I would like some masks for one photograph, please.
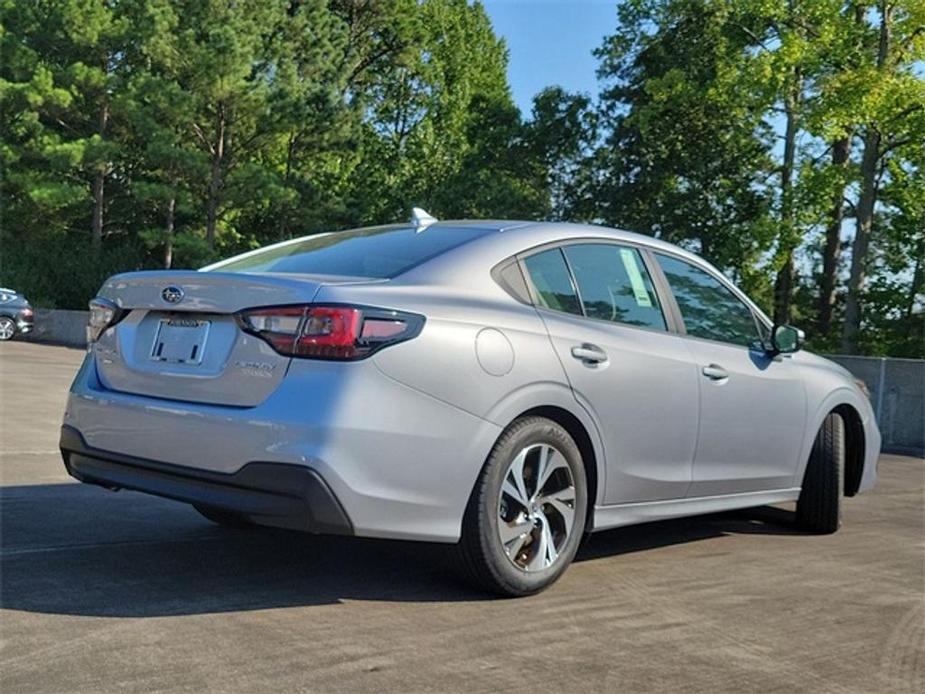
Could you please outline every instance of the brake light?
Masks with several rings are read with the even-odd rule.
[[[98,297],[89,302],[89,320],[87,328],[87,338],[89,344],[95,342],[104,331],[118,323],[129,312],[104,299]]]
[[[340,360],[354,360],[361,359],[386,346],[411,339],[420,333],[425,318],[419,315],[370,307],[335,305],[305,305],[300,306],[266,307],[243,311],[236,315],[240,327],[246,332],[260,337],[281,354],[295,357]]]

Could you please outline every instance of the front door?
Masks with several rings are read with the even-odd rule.
[[[797,367],[788,355],[769,357],[762,345],[762,325],[748,306],[722,281],[706,269],[676,257],[658,253],[655,257],[665,275],[684,321],[687,336],[685,341],[697,366],[700,395],[700,427],[689,496],[695,497],[789,488],[798,466],[805,424],[805,392]]]
[[[689,486],[698,426],[698,376],[682,336],[672,333],[640,252],[636,248],[603,242],[567,244],[531,255],[523,260],[534,298],[577,400],[593,415],[603,436],[606,460],[605,504],[683,498]]]

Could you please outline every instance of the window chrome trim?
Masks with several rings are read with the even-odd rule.
[[[534,308],[548,311],[555,315],[562,314],[630,328],[648,330],[652,332],[675,334],[691,339],[739,348],[749,351],[757,351],[754,347],[693,336],[688,334],[677,302],[655,256],[659,254],[688,263],[708,274],[733,293],[750,311],[756,324],[756,336],[760,338],[760,326],[764,326],[769,334],[773,329],[773,321],[742,291],[720,272],[700,257],[659,247],[644,241],[589,236],[551,241],[523,250],[512,256],[518,263],[531,295],[530,299]],[[638,249],[645,261],[667,324],[667,331],[598,319],[546,308],[537,303],[535,289],[523,263],[525,258],[552,248],[588,243],[613,245]],[[510,258],[497,265],[508,263]],[[583,304],[579,302],[582,312],[584,312]],[[574,284],[576,296],[580,296]],[[571,270],[566,258],[566,266]]]
[[[528,286],[534,308],[550,312],[555,315],[564,315],[573,316],[598,323],[648,331],[652,333],[682,335],[686,334],[683,323],[674,312],[674,299],[667,287],[667,281],[664,286],[660,282],[657,275],[653,275],[647,255],[653,250],[649,245],[632,241],[602,237],[583,237],[571,239],[558,240],[541,244],[514,255],[521,267],[521,271]],[[637,251],[648,274],[659,305],[659,309],[665,323],[665,328],[657,328],[595,318],[587,316],[573,270],[563,249],[568,245],[611,245],[621,248],[630,248]],[[558,249],[567,268],[572,286],[579,303],[581,314],[576,314],[549,308],[540,304],[537,299],[537,292],[524,262],[527,258],[552,249]]]

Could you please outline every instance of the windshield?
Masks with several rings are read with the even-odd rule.
[[[384,226],[324,234],[272,247],[211,266],[210,270],[227,272],[266,273],[289,273],[376,278],[392,278],[428,260],[488,233],[489,229],[474,227],[432,227],[424,228]]]

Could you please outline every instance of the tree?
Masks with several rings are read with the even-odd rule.
[[[546,217],[555,220],[569,221],[592,220],[597,212],[592,196],[594,180],[591,159],[597,138],[597,115],[588,97],[580,94],[570,94],[560,87],[548,87],[534,97],[531,121],[527,126],[526,136],[529,149],[545,173],[545,185],[549,199],[549,208]]]
[[[861,3],[847,2],[834,20],[838,25],[819,79],[819,92],[808,117],[808,128],[813,134],[828,140],[831,152],[830,163],[824,172],[829,202],[829,209],[822,251],[821,273],[818,278],[819,292],[816,301],[816,332],[827,340],[833,333],[833,323],[842,253],[842,230],[846,218],[847,188],[854,178],[851,157],[856,124],[849,122],[839,123],[826,116],[827,109],[839,107],[837,98],[827,92],[827,83],[847,69],[857,69],[871,36],[865,21],[865,8]]]
[[[21,183],[20,195],[31,197],[34,203],[63,203],[66,198],[78,210],[82,198],[75,189],[84,184],[91,201],[86,218],[93,249],[98,252],[105,231],[106,187],[115,166],[118,149],[108,138],[112,119],[112,96],[118,89],[125,68],[119,48],[128,28],[117,5],[79,0],[50,4],[5,2],[2,6],[3,42],[3,67],[0,80],[8,110],[7,130],[4,135],[9,160],[13,190]],[[44,176],[28,169],[37,165],[52,176],[36,187],[28,182]],[[63,224],[68,229],[85,224],[79,212]]]
[[[403,52],[368,76],[369,91],[365,99],[370,117],[365,126],[361,148],[365,155],[357,166],[355,180],[358,187],[353,196],[360,206],[359,217],[365,221],[403,218],[412,205],[422,205],[438,216],[458,217],[478,213],[490,216],[522,210],[534,211],[536,206],[528,198],[537,198],[522,179],[530,176],[530,166],[510,153],[521,150],[520,117],[511,99],[506,76],[507,52],[503,43],[495,36],[485,11],[479,4],[470,5],[466,0],[425,0],[416,6],[416,22],[404,24],[405,35],[414,39],[415,52]],[[392,46],[401,41],[394,37]]]
[[[729,8],[721,3],[686,0],[651,2],[636,0],[618,6],[618,31],[596,52],[601,61],[598,75],[608,83],[601,96],[603,122],[610,131],[598,156],[603,173],[599,191],[600,213],[605,221],[691,247],[766,297],[766,281],[754,269],[755,263],[769,248],[774,235],[770,215],[771,198],[765,183],[771,168],[761,111],[741,84],[742,63],[751,38],[731,24]]]
[[[923,309],[922,169],[925,134],[922,62],[925,58],[925,2],[913,0],[628,0],[617,5],[618,27],[597,51],[604,88],[598,103],[553,86],[537,94],[527,121],[512,102],[507,80],[507,47],[495,34],[481,3],[462,0],[138,0],[30,2],[0,0],[0,241],[24,250],[3,255],[2,280],[27,291],[38,304],[82,308],[107,273],[146,267],[195,267],[214,257],[317,231],[406,219],[411,205],[421,205],[441,217],[546,218],[603,222],[659,236],[699,252],[739,282],[780,321],[814,321],[810,345],[829,351],[844,328],[846,348],[875,353],[921,354]]]
[[[859,68],[842,76],[844,87],[860,95],[860,101],[850,100],[862,109],[863,148],[860,169],[860,191],[856,208],[856,229],[852,249],[851,268],[845,312],[842,348],[847,353],[857,352],[862,319],[862,302],[868,268],[870,244],[874,233],[875,213],[881,181],[888,168],[889,159],[898,147],[909,145],[925,146],[925,83],[914,74],[915,62],[925,59],[925,8],[914,0],[895,2],[880,0],[877,5],[878,37],[875,59],[867,61]]]

